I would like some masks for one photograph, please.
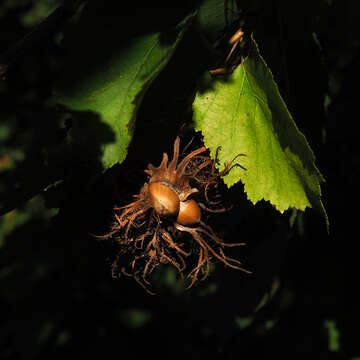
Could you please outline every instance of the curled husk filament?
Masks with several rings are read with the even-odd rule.
[[[108,233],[100,238],[112,238],[116,246],[116,254],[112,263],[112,277],[118,277],[122,274],[133,277],[138,283],[150,293],[150,275],[161,264],[169,264],[174,267],[185,282],[186,288],[190,288],[199,280],[204,280],[209,274],[211,261],[218,261],[231,268],[246,271],[238,260],[225,255],[225,248],[244,245],[244,243],[226,243],[218,237],[210,226],[203,221],[203,214],[221,212],[226,210],[222,204],[220,194],[216,192],[220,179],[230,171],[233,162],[240,154],[230,163],[226,163],[224,170],[218,172],[215,167],[216,161],[211,159],[206,153],[207,149],[203,147],[193,151],[179,159],[180,140],[178,136],[174,143],[173,158],[169,161],[167,153],[163,154],[162,160],[158,168],[150,163],[145,171],[148,176],[148,180],[142,187],[139,194],[134,195],[134,201],[123,206],[114,208],[114,220]],[[211,197],[210,192],[216,194]]]

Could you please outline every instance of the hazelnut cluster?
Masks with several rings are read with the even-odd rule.
[[[149,287],[150,283],[149,276],[157,266],[163,263],[174,266],[189,288],[198,280],[204,279],[208,276],[210,268],[210,262],[217,259],[227,266],[248,272],[240,266],[239,261],[225,255],[223,248],[244,245],[244,243],[226,243],[216,236],[211,227],[202,221],[202,212],[221,212],[227,210],[222,206],[220,194],[216,191],[218,187],[220,178],[228,173],[234,160],[230,163],[226,163],[223,171],[218,172],[215,167],[216,159],[212,160],[209,156],[204,154],[207,149],[202,147],[189,153],[179,162],[180,140],[178,136],[174,143],[174,151],[172,161],[168,160],[168,156],[165,152],[159,168],[149,164],[145,172],[149,176],[148,180],[142,187],[139,194],[134,195],[135,200],[127,205],[114,208],[114,221],[109,232],[101,238],[112,238],[117,247],[117,253],[112,264],[112,277],[118,277],[122,274],[131,276],[150,293]],[[209,195],[213,192],[213,198]]]

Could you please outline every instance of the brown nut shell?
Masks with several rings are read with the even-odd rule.
[[[155,183],[150,183],[148,187],[148,191],[150,202],[152,206],[159,215],[164,216],[175,216],[179,213],[180,202],[178,194],[168,186],[162,183],[154,182]]]
[[[192,199],[184,202],[180,202],[180,208],[179,213],[177,219],[177,223],[183,225],[192,225],[197,224],[200,220],[201,216],[201,212],[199,207],[196,201]]]

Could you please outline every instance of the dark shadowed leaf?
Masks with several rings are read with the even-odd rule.
[[[136,114],[146,89],[167,63],[195,14],[187,17],[176,26],[164,31],[152,31],[147,28],[145,33],[135,33],[130,29],[125,27],[123,16],[119,14],[109,14],[96,20],[96,26],[85,17],[89,14],[85,13],[72,36],[71,42],[68,48],[69,54],[64,71],[60,78],[56,94],[56,102],[66,106],[69,110],[93,113],[99,125],[86,126],[86,122],[80,121],[74,115],[73,124],[69,137],[70,143],[81,144],[82,148],[91,154],[91,149],[95,144],[101,148],[100,160],[104,169],[124,160],[127,154],[127,148],[131,140],[135,124]],[[113,134],[112,140],[105,143],[99,143],[102,136],[102,131],[109,131]]]

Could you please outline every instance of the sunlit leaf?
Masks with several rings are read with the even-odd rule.
[[[314,163],[314,155],[304,136],[297,127],[280,94],[271,72],[259,52],[258,46],[252,38],[251,50],[249,54],[233,73],[224,77],[211,79],[207,76],[207,88],[197,94],[194,104],[194,120],[196,128],[202,132],[205,144],[211,149],[211,153],[214,158],[217,149],[220,145],[222,149],[219,153],[220,169],[226,161],[230,161],[242,152],[248,156],[236,159],[246,170],[240,167],[234,167],[224,180],[227,185],[231,186],[239,181],[243,182],[248,199],[254,204],[263,199],[269,201],[281,212],[293,207],[303,211],[307,207],[313,207],[319,210],[327,221],[326,213],[321,200],[320,182],[325,181]]]

